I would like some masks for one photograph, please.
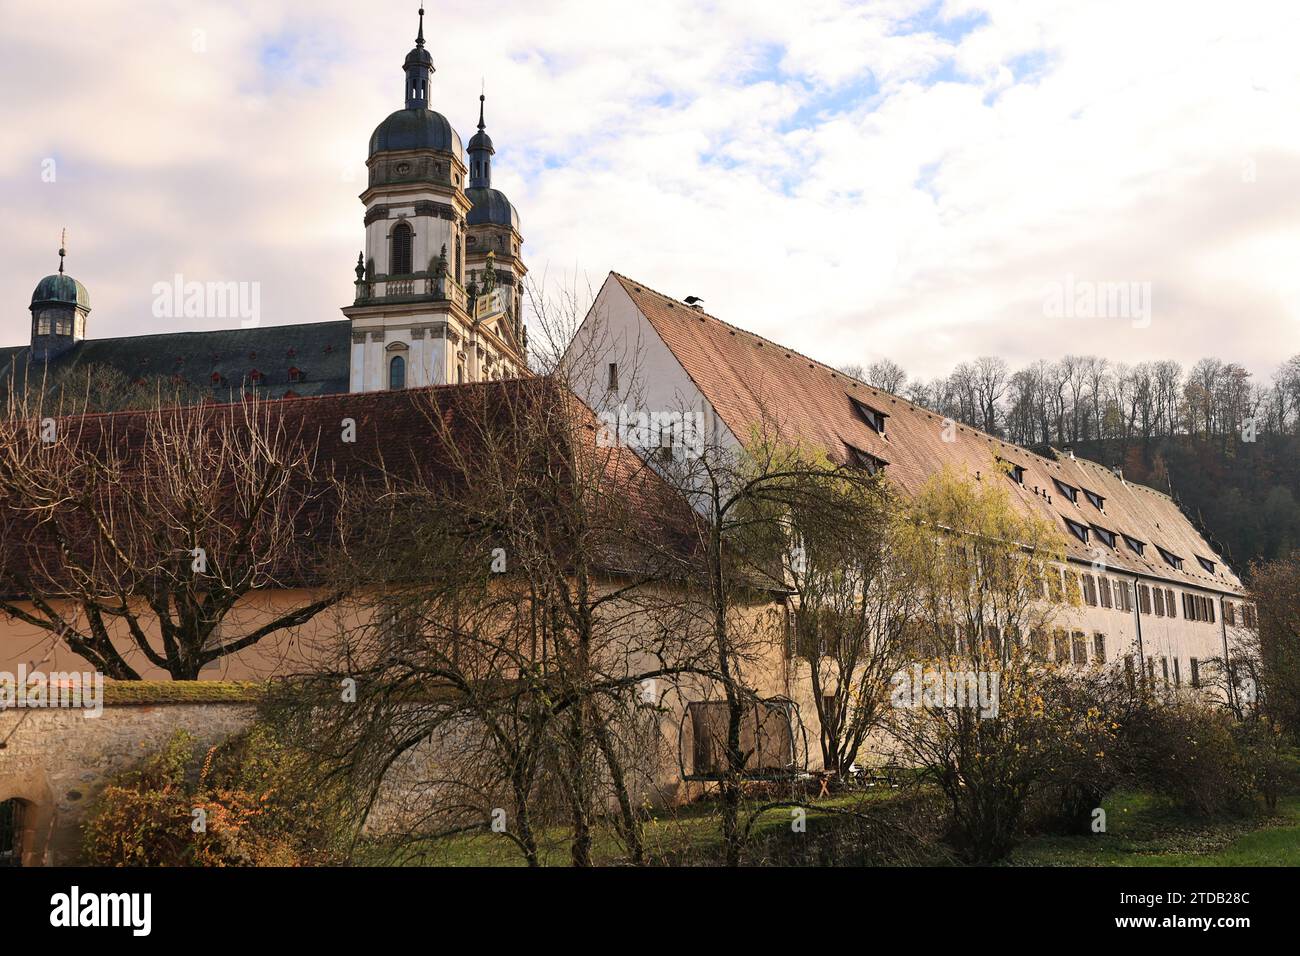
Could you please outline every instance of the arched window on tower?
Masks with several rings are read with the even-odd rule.
[[[412,230],[409,224],[405,222],[399,222],[394,228],[391,235],[390,275],[407,275],[413,272],[412,261]]]
[[[405,358],[400,355],[396,355],[390,360],[389,379],[389,390],[396,390],[405,388],[406,374],[406,365]]]

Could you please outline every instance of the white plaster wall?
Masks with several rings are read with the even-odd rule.
[[[611,275],[602,287],[566,353],[566,366],[574,389],[596,413],[613,412],[623,403],[633,415],[640,410],[651,412],[700,411],[705,415],[707,441],[737,445],[736,440],[617,280]],[[607,389],[608,363],[617,363],[619,367],[619,387],[616,393]]]

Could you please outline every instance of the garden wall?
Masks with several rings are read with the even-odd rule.
[[[21,800],[20,848],[23,866],[70,865],[82,862],[81,827],[90,805],[109,777],[137,763],[143,756],[161,747],[178,728],[190,732],[201,746],[207,747],[246,726],[254,716],[255,690],[251,684],[205,682],[158,682],[106,683],[104,712],[98,717],[88,718],[85,711],[62,709],[11,709],[0,712],[0,800]]]

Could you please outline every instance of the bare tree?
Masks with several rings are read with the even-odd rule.
[[[178,679],[194,680],[205,666],[303,624],[339,599],[326,588],[285,606],[247,600],[254,591],[314,585],[319,540],[304,548],[318,524],[322,484],[313,479],[318,439],[275,404],[247,400],[231,406],[161,407],[120,415],[59,417],[38,392],[30,400],[14,398],[0,427],[0,529],[6,544],[0,563],[0,611],[50,635],[113,678],[138,679],[141,659]]]

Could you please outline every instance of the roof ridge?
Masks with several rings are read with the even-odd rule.
[[[651,288],[638,280],[611,270],[611,274],[621,281],[629,282],[649,293],[702,315],[722,325],[764,342],[792,355],[796,355],[820,367],[832,375],[861,385],[880,395],[884,395],[904,404],[913,411],[933,416],[938,415],[937,411],[919,405],[900,395],[881,389],[831,366],[811,356],[726,321]],[[965,429],[990,441],[1003,444],[1049,464],[1054,461],[1013,442],[987,433],[977,427],[954,420],[958,427]]]
[[[904,404],[912,411],[937,416],[938,412],[915,403],[904,397],[877,387],[831,366],[811,356],[721,319],[699,308],[655,290],[649,285],[611,269],[611,274],[624,283],[630,283],[637,288],[710,319],[726,327],[773,346],[791,355],[796,355],[818,366],[832,375],[861,385],[880,395],[884,395]],[[996,442],[1047,464],[1059,464],[1060,459],[1049,458],[1005,438],[992,435],[975,426],[963,422],[955,421],[958,426],[991,442]],[[1144,490],[1173,501],[1172,497],[1141,483],[1124,479],[1125,486]],[[1085,462],[1105,471],[1111,471],[1108,467],[1092,460],[1075,457],[1075,461]],[[1050,446],[1055,453],[1060,451]]]
[[[1090,465],[1117,478],[1127,487],[1142,490],[1176,503],[1173,497],[1153,487],[1115,475],[1113,468],[1097,461],[1071,454],[1070,459],[1079,463]],[[1049,445],[1055,453],[1062,451]]]

